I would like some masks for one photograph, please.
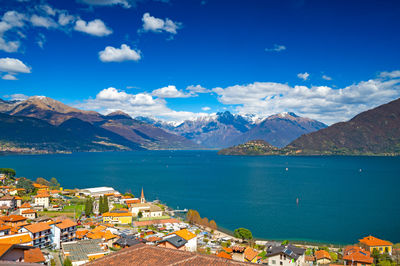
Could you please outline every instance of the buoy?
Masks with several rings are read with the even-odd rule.
[[[284,169],[287,171],[288,171],[288,168]]]

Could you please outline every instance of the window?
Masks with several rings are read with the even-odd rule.
[[[281,260],[280,265],[283,265],[283,262]]]
[[[276,264],[276,261],[274,260],[272,260],[272,264]]]

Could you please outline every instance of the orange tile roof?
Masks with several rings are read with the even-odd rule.
[[[361,243],[366,245],[370,247],[377,246],[392,246],[393,244],[391,242],[379,239],[370,235],[371,236],[364,237],[364,238],[359,240],[360,242]]]
[[[87,235],[88,238],[91,239],[101,239],[103,237],[103,233],[101,232],[94,232],[96,233],[89,232]]]
[[[43,254],[39,248],[35,248],[33,249],[29,249],[24,251],[24,261],[30,263],[36,263],[45,262],[45,259]]]
[[[228,259],[232,259],[232,256],[231,255],[226,253],[227,252],[221,251],[217,254],[217,257]]]
[[[323,259],[327,259],[331,260],[331,257],[329,253],[325,250],[319,250],[314,252],[316,253],[314,254],[317,261],[318,260]]]
[[[25,210],[21,212],[23,214],[36,213],[36,211],[31,209],[27,209],[29,210]]]
[[[146,240],[150,242],[154,242],[162,240],[162,238],[154,236],[152,236],[146,239]]]
[[[31,207],[30,203],[26,202],[24,203],[19,207],[22,208],[31,208]]]
[[[117,235],[115,235],[108,230],[104,233],[103,237],[105,240],[109,240],[117,237]]]
[[[34,197],[41,198],[50,197],[50,193],[49,195],[48,191],[38,191],[37,195]]]
[[[103,225],[100,225],[91,230],[92,233],[101,232],[99,231],[104,231],[107,227]]]
[[[76,223],[70,219],[66,219],[64,220],[60,223],[56,224],[57,227],[61,229],[69,228],[70,227],[75,226],[78,224]]]
[[[2,236],[0,238],[0,244],[23,244],[27,243],[32,242],[32,238],[30,237],[29,233],[24,233],[22,234],[18,234]]]
[[[133,197],[129,196],[122,196],[122,199],[131,199]]]
[[[128,212],[120,213],[106,212],[108,213],[103,213],[103,215],[101,216],[106,217],[121,217],[132,216],[132,213]]]
[[[221,248],[227,253],[232,253],[233,252],[232,248],[224,247]]]
[[[349,246],[351,247],[346,247],[344,253],[343,260],[347,261],[358,262],[364,263],[371,264],[373,263],[373,259],[370,255],[370,253],[366,251],[359,247],[355,246]]]
[[[25,226],[24,228],[33,233],[35,233],[47,230],[51,230],[51,228],[48,223],[44,222],[40,222],[40,223],[33,224]]]
[[[8,230],[12,228],[12,227],[2,224],[0,224],[0,231]]]
[[[14,196],[14,199],[17,200],[22,200],[22,198],[18,196]]]
[[[13,245],[14,244],[0,244],[0,257],[8,251]]]
[[[4,216],[0,217],[0,219],[1,219],[5,222],[13,222],[24,221],[28,219],[20,215],[10,215],[8,216]]]
[[[130,200],[126,200],[125,203],[128,204],[140,203],[140,199],[128,199]]]
[[[252,261],[258,254],[258,252],[249,247],[247,247],[244,252],[244,254],[245,258],[249,261]]]
[[[49,188],[49,186],[44,185],[36,183],[33,183],[34,188]]]
[[[195,234],[191,232],[186,229],[182,229],[180,230],[172,233],[175,234],[188,241],[189,240],[197,236],[195,235],[197,234]]]
[[[77,231],[76,232],[76,236],[77,238],[81,239],[90,231],[86,230],[79,230]]]

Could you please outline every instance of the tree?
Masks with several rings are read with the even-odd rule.
[[[39,177],[36,179],[36,183],[47,186],[50,186],[50,182],[47,180],[41,177]]]
[[[128,192],[127,191],[124,195],[124,196],[128,196],[132,198],[134,198],[134,195],[132,193]]]
[[[334,262],[338,260],[338,254],[335,252],[329,252],[330,255],[333,262]]]
[[[15,187],[20,188],[24,188],[26,192],[26,193],[30,193],[34,191],[33,181],[24,177],[21,177],[18,181],[17,186]]]
[[[200,224],[204,226],[204,227],[208,227],[209,226],[209,222],[208,218],[205,217],[201,219]]]
[[[104,213],[104,205],[103,196],[100,196],[99,199],[99,211],[101,214]]]
[[[141,211],[139,211],[138,214],[138,218],[142,218],[143,215]]]
[[[64,260],[63,265],[66,266],[72,266],[72,262],[71,261],[67,256]]]
[[[16,175],[16,171],[14,169],[10,168],[0,168],[0,173],[5,174],[7,177],[12,178]]]
[[[377,264],[379,260],[380,256],[380,252],[375,248],[374,247],[371,255],[374,259],[375,264]]]
[[[61,186],[60,185],[56,178],[54,177],[53,176],[50,180],[50,187],[53,189],[57,189]]]
[[[253,237],[251,231],[245,228],[238,228],[234,230],[234,236],[237,238],[239,238],[243,240],[251,240]]]
[[[86,216],[91,216],[93,213],[93,202],[92,198],[88,198],[87,200],[86,198],[85,205],[85,212]]]
[[[212,219],[209,223],[209,227],[212,229],[216,230],[217,229],[217,225],[215,221],[213,220]]]
[[[281,245],[285,245],[289,244],[289,241],[288,240],[284,240],[281,244]]]
[[[109,208],[108,197],[106,196],[103,197],[103,201],[104,207],[103,205],[104,211],[104,212],[108,212],[109,210]]]

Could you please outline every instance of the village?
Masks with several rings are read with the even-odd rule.
[[[268,241],[254,240],[250,230],[243,228],[236,229],[232,235],[219,230],[215,221],[200,217],[199,212],[192,210],[174,210],[158,201],[148,201],[145,196],[145,190],[140,187],[140,197],[135,197],[131,192],[123,194],[111,187],[97,187],[81,189],[64,189],[54,177],[49,181],[43,178],[38,178],[34,181],[21,177],[17,178],[13,169],[2,168],[0,175],[0,264],[31,265],[37,264],[52,265],[105,265],[123,263],[139,265],[231,265],[261,264],[271,265],[400,265],[400,245],[372,236],[366,236],[358,240],[352,245],[325,245],[292,243],[288,241]]]

